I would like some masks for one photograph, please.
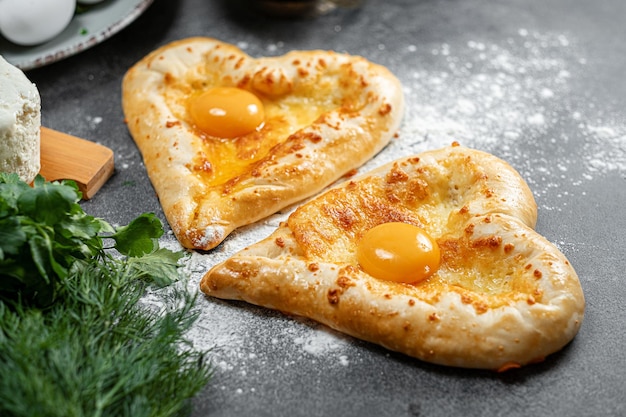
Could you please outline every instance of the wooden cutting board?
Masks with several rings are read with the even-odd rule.
[[[41,127],[41,166],[40,173],[47,181],[64,180],[72,180],[76,182],[83,195],[83,199],[90,200],[114,173],[114,155],[112,150],[102,145],[48,128]]]

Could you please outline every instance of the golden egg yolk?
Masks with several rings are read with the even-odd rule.
[[[188,110],[193,123],[198,128],[209,135],[222,138],[234,138],[248,134],[262,127],[265,119],[265,114],[263,105],[259,98],[248,91],[239,88],[229,87],[216,87],[191,97],[188,103]]]
[[[410,283],[417,283],[429,277],[440,267],[440,250],[436,241],[426,232],[422,228],[405,223],[397,222],[381,224],[367,231],[357,246],[357,259],[363,270],[375,278],[397,282]]]

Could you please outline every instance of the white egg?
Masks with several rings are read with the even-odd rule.
[[[28,46],[36,45],[50,40],[60,34],[67,26],[73,17],[76,6],[76,0],[0,0],[0,33],[11,42],[21,45]]]

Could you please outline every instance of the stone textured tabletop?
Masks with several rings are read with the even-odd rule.
[[[200,0],[156,0],[137,20],[112,38],[66,60],[26,72],[41,90],[43,125],[106,145],[115,152],[116,172],[92,200],[82,204],[87,212],[122,225],[143,212],[154,212],[165,220],[136,146],[126,129],[120,103],[122,76],[132,64],[163,43],[191,36],[209,36],[234,44],[252,56],[278,56],[295,49],[328,49],[360,55],[388,67],[402,81],[408,104],[399,137],[361,170],[372,168],[399,156],[447,145],[455,140],[465,145],[493,153],[513,165],[530,184],[540,209],[537,230],[560,248],[577,269],[588,305],[583,326],[572,343],[542,363],[501,374],[430,365],[336,333],[311,322],[244,304],[198,298],[200,319],[188,337],[198,348],[210,348],[216,371],[211,382],[193,401],[193,416],[625,416],[626,266],[626,79],[626,3],[622,0],[498,0],[365,0],[361,8],[337,10],[316,18],[277,19],[250,12],[239,2]],[[190,290],[195,290],[200,275],[213,264],[271,231],[283,215],[278,215],[233,234],[213,252],[193,255],[186,269],[191,277]],[[170,233],[164,243],[177,244]]]

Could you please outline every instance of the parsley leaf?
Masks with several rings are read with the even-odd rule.
[[[157,240],[163,233],[162,226],[158,218],[150,214],[142,214],[127,225],[118,228],[115,234],[110,237],[116,241],[116,249],[121,253],[128,256],[140,256],[154,252],[158,246]]]
[[[165,286],[170,285],[173,281],[173,277],[177,277],[177,269],[179,265],[179,260],[185,255],[162,248],[140,257],[128,258],[127,262],[131,271],[141,278],[148,277],[160,286]]]
[[[75,183],[70,181],[47,182],[39,175],[31,187],[20,181],[16,174],[0,174],[0,300],[20,300],[42,307],[54,302],[60,280],[68,276],[71,268],[78,268],[94,260],[113,256],[104,248],[104,240],[108,238],[114,242],[113,248],[121,255],[130,259],[128,266],[141,276],[149,276],[161,285],[167,285],[175,275],[176,263],[181,258],[159,248],[158,239],[163,233],[162,222],[152,213],[144,213],[125,226],[115,228],[105,221],[86,214],[79,204],[81,194]]]

